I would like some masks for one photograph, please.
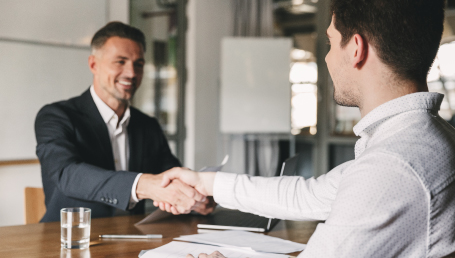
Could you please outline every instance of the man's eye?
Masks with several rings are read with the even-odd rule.
[[[326,39],[326,44],[331,45],[331,44],[329,39]]]
[[[123,65],[124,63],[125,65],[125,61],[121,60],[119,61],[116,62]]]

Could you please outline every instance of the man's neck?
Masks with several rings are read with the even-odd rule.
[[[403,89],[397,90],[393,92],[389,92],[379,91],[375,93],[377,94],[370,94],[366,97],[364,99],[363,104],[360,108],[359,106],[360,112],[362,117],[366,116],[367,114],[377,107],[387,102],[392,100],[403,96],[422,91],[417,89],[409,88],[405,88]]]
[[[117,115],[119,119],[118,120],[119,123],[122,119],[125,113],[127,107],[127,103],[123,103],[119,101],[118,100],[115,108],[108,104],[109,107],[113,109],[113,110]]]
[[[128,106],[128,104],[126,101],[122,101],[115,98],[109,94],[109,93],[102,89],[99,89],[99,87],[94,87],[94,90],[98,97],[110,108],[115,112],[118,117],[120,122]]]
[[[366,76],[367,80],[364,80],[365,85],[362,89],[361,95],[362,97],[361,102],[359,107],[362,117],[366,116],[370,112],[377,107],[391,100],[410,94],[418,92],[427,92],[428,88],[426,82],[417,82],[409,80],[402,80],[396,79],[396,77],[390,74],[385,74],[385,73],[380,76]]]

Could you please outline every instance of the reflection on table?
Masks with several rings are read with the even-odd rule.
[[[80,258],[117,257],[137,257],[141,250],[146,250],[155,248],[171,242],[173,238],[182,235],[194,234],[198,233],[197,224],[203,220],[203,216],[185,215],[173,216],[153,223],[135,227],[134,224],[144,218],[144,214],[143,215],[128,216],[92,219],[91,226],[90,248],[83,250],[68,250],[60,248],[60,223],[56,222],[33,224],[17,226],[0,227],[0,257],[22,257],[39,258],[43,257]],[[316,228],[317,222],[306,222],[280,221],[267,235],[273,236],[301,243],[307,243],[310,237]],[[99,239],[100,234],[163,234],[163,239],[132,240],[130,239]],[[296,255],[299,253],[295,253],[291,255]]]

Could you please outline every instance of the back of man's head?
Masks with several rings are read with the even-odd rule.
[[[372,45],[382,62],[388,66],[399,79],[420,82],[424,82],[438,50],[443,30],[444,10],[445,0],[332,0],[331,11],[334,16],[334,26],[342,34],[342,48],[346,45],[354,34],[360,34],[366,41]]]
[[[134,41],[141,45],[145,52],[146,47],[145,38],[144,34],[140,30],[136,28],[117,21],[113,21],[115,22],[110,22],[96,32],[92,39],[91,43],[92,53],[96,50],[102,48],[108,39],[112,37],[117,37],[129,39]]]

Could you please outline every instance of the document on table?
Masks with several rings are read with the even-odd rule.
[[[306,247],[306,245],[274,237],[261,234],[244,231],[233,231],[223,231],[211,233],[188,235],[175,238],[175,240],[180,240],[205,244],[222,246],[223,247],[241,247],[260,252],[273,253],[289,253],[301,251]]]
[[[157,209],[149,215],[142,220],[136,223],[135,222],[135,226],[151,223],[162,219],[170,216],[173,214],[166,212],[162,211],[159,209]],[[217,172],[221,170],[222,168],[227,162],[229,158],[229,155],[226,155],[223,160],[221,164],[218,166],[206,166],[199,170],[199,172]]]
[[[265,253],[243,250],[240,248],[231,248],[199,244],[174,241],[170,243],[152,250],[147,251],[141,255],[140,253],[139,256],[141,258],[181,258],[186,257],[187,254],[192,254],[195,258],[201,253],[205,253],[210,254],[215,251],[219,251],[221,253],[226,257],[233,258],[273,258],[288,258],[288,255]]]

